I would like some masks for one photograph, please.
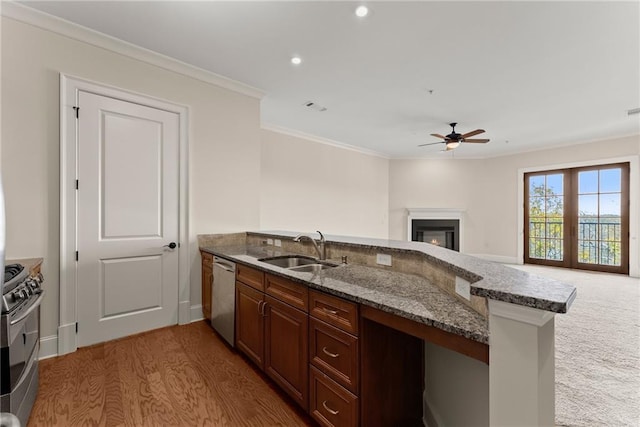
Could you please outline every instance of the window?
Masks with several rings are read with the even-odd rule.
[[[628,275],[629,169],[629,163],[539,172],[525,174],[525,262],[529,263],[623,273]]]

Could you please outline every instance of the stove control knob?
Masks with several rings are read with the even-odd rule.
[[[23,299],[23,291],[21,290],[16,290],[18,291],[13,291],[11,294],[13,301],[13,302],[17,302]]]

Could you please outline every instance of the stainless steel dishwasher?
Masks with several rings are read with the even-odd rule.
[[[212,303],[212,314],[211,323],[214,329],[234,348],[235,305],[235,278],[236,264],[222,258],[214,256],[213,264]]]

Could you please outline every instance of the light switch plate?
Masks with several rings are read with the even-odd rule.
[[[376,260],[377,264],[387,266],[391,266],[392,264],[392,259],[391,255],[385,254],[377,254]]]
[[[282,243],[280,239],[275,239],[274,241],[274,245],[277,247],[281,247],[282,245]]]
[[[458,276],[456,276],[455,289],[457,294],[468,300],[470,300],[470,282]]]

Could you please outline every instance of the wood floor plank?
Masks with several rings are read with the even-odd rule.
[[[141,426],[251,426],[313,426],[313,422],[266,378],[254,368],[241,356],[225,344],[205,322],[197,322],[188,325],[165,328],[81,349],[71,354],[41,361],[39,393],[27,426],[104,426],[108,427]]]

